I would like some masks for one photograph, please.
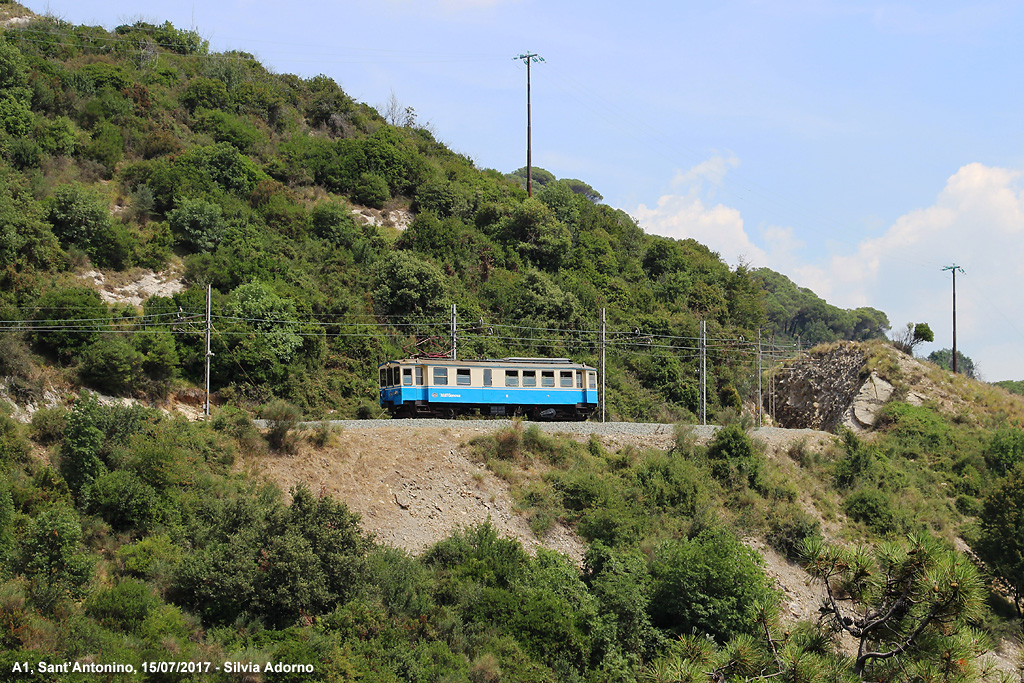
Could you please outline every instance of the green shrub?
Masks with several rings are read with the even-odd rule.
[[[18,137],[11,142],[8,148],[8,155],[14,167],[23,170],[39,166],[42,156],[42,150],[36,139],[25,137]]]
[[[641,511],[620,500],[615,500],[610,505],[590,508],[583,511],[577,524],[576,530],[582,537],[591,542],[598,541],[613,547],[628,546],[639,542],[642,537],[648,521]]]
[[[137,384],[142,375],[143,357],[128,340],[120,336],[108,336],[98,340],[82,351],[79,375],[83,383],[106,393],[118,395],[129,393]]]
[[[337,246],[351,247],[359,235],[359,231],[350,209],[344,204],[337,202],[318,203],[310,213],[310,222],[312,234]]]
[[[71,287],[51,290],[39,298],[33,319],[47,327],[54,328],[34,333],[31,340],[39,350],[55,355],[62,360],[69,360],[78,356],[87,347],[99,338],[110,316],[106,305],[96,291],[85,287]]]
[[[855,491],[847,498],[843,506],[845,512],[850,518],[863,523],[873,532],[882,535],[897,531],[898,521],[889,495],[876,488],[866,488]]]
[[[0,581],[6,579],[13,565],[15,545],[14,526],[14,506],[9,484],[5,481],[0,481]],[[0,647],[5,643],[0,635]],[[2,621],[0,621],[0,628],[2,628]]]
[[[634,469],[633,474],[638,486],[644,493],[647,504],[655,508],[670,509],[679,514],[689,517],[695,515],[697,511],[710,503],[710,497],[705,481],[706,475],[692,462],[681,457],[657,452],[653,452],[646,455]]]
[[[108,235],[112,228],[112,223],[106,201],[95,192],[81,185],[69,184],[57,187],[48,203],[47,219],[52,226],[54,234],[63,246],[76,246],[91,254],[95,249],[95,244]]]
[[[766,539],[771,546],[785,555],[788,559],[796,561],[802,559],[802,549],[806,539],[821,536],[820,524],[817,519],[794,504],[776,506],[769,513],[769,517],[766,533]]]
[[[143,578],[148,578],[156,572],[160,565],[173,566],[180,562],[182,550],[173,544],[169,536],[165,535],[144,537],[136,543],[121,546],[117,552],[117,558],[126,573]]]
[[[22,567],[31,581],[32,598],[41,609],[50,610],[60,600],[66,597],[81,597],[92,572],[93,564],[77,549],[83,535],[77,514],[71,509],[63,506],[49,507],[33,518],[26,529],[22,542]]]
[[[180,361],[173,334],[165,331],[153,331],[148,333],[135,335],[132,341],[136,349],[141,355],[141,368],[146,377],[156,382],[167,382],[178,375]]]
[[[199,109],[222,109],[228,104],[229,98],[225,84],[221,80],[206,78],[196,78],[188,84],[179,99],[182,104],[191,111]]]
[[[984,453],[985,460],[989,467],[999,476],[1004,476],[1014,469],[1017,463],[1024,462],[1024,432],[1020,428],[1010,427],[1001,427],[992,434]]]
[[[31,421],[32,437],[39,443],[45,445],[52,445],[63,439],[66,426],[67,409],[61,406],[40,408],[33,414]]]
[[[386,180],[378,174],[372,173],[362,173],[352,191],[352,199],[355,203],[374,208],[381,209],[392,196]]]
[[[650,563],[650,572],[652,580],[651,617],[655,625],[677,634],[706,633],[722,643],[738,633],[756,633],[757,625],[753,617],[758,603],[778,601],[767,577],[762,571],[760,557],[731,534],[721,529],[708,529],[692,539],[667,541],[658,547]]]
[[[121,129],[117,126],[105,121],[98,124],[94,130],[91,142],[86,146],[84,151],[86,156],[102,165],[105,169],[107,178],[112,176],[117,164],[123,157],[125,141]]]
[[[65,116],[60,116],[51,120],[47,119],[41,120],[38,125],[35,138],[42,150],[47,153],[59,156],[72,156],[80,144],[79,131],[71,120]]]
[[[121,531],[132,529],[146,530],[157,520],[159,503],[156,491],[131,471],[122,470],[101,474],[91,485],[88,497],[88,512],[99,515],[116,530]]]
[[[848,428],[842,428],[839,432],[843,445],[844,456],[835,463],[833,470],[833,477],[838,487],[844,489],[853,488],[856,484],[871,480],[878,470],[877,459],[873,450],[866,445]]]
[[[267,421],[268,431],[267,437],[270,447],[275,450],[290,450],[293,446],[289,439],[289,433],[298,423],[301,413],[297,407],[282,399],[278,399],[264,406],[261,412],[261,418]]]
[[[66,419],[67,427],[60,451],[60,471],[70,490],[78,497],[86,487],[98,478],[106,469],[99,455],[104,439],[104,434],[94,424],[90,416],[76,401],[76,407],[69,412]]]
[[[160,606],[160,600],[145,583],[132,578],[127,578],[122,580],[115,586],[93,592],[85,602],[85,612],[107,628],[129,633],[139,633],[144,622],[150,614]]]
[[[196,112],[197,128],[210,133],[216,142],[227,142],[244,153],[249,153],[260,138],[259,132],[250,124],[238,117],[223,111],[206,109]]]
[[[192,199],[184,198],[179,201],[176,208],[168,213],[168,224],[180,243],[184,245],[192,252],[212,252],[222,240],[228,226],[223,217],[221,206],[203,199]]]
[[[22,463],[28,460],[30,445],[17,422],[7,415],[0,412],[0,472],[4,472],[5,467],[15,463]]]
[[[719,429],[707,450],[707,456],[713,476],[725,485],[735,489],[749,487],[760,488],[763,482],[764,464],[764,457],[757,449],[750,438],[739,425],[732,424]]]

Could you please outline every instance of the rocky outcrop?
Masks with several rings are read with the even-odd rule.
[[[887,378],[868,368],[868,356],[889,353],[896,367],[897,378],[906,376],[922,378],[923,366],[919,361],[888,347],[879,349],[863,343],[840,342],[815,349],[799,359],[787,362],[775,371],[770,387],[774,385],[774,395],[769,391],[765,397],[765,410],[770,412],[774,406],[774,419],[779,426],[792,429],[800,428],[830,431],[843,424],[856,432],[869,430],[875,426],[886,403],[897,399],[917,406],[926,400],[926,394],[904,387],[897,396],[897,387]]]
[[[841,344],[814,351],[776,371],[774,381],[774,416],[777,423],[784,427],[830,431],[846,419],[850,409],[865,383],[865,378],[862,373],[867,361],[867,354],[857,344]],[[766,410],[771,408],[770,398],[765,405]]]

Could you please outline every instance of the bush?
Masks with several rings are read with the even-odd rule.
[[[876,488],[865,488],[855,492],[848,497],[844,504],[844,510],[850,518],[863,523],[873,532],[882,535],[896,531],[898,521],[889,496]]]
[[[754,633],[757,625],[753,617],[758,602],[778,601],[762,568],[760,557],[725,530],[710,529],[689,540],[668,541],[659,546],[650,564],[652,583],[651,613],[653,624],[677,634],[694,632],[710,634],[720,643],[740,633]]]
[[[50,290],[36,302],[37,311],[33,319],[52,329],[46,329],[33,334],[33,343],[41,351],[50,353],[65,361],[75,358],[99,338],[109,319],[109,313],[106,305],[96,291],[84,286]]]
[[[771,512],[766,533],[766,539],[771,546],[783,554],[789,559],[795,561],[802,559],[802,553],[803,545],[806,539],[821,536],[820,523],[816,518],[802,510],[798,505],[791,504],[783,506],[778,506]]]
[[[146,584],[131,578],[126,578],[113,587],[99,590],[90,595],[85,604],[85,613],[100,622],[104,627],[129,633],[138,633],[147,617],[160,606],[160,600]]]
[[[32,437],[39,443],[45,445],[51,445],[63,439],[66,423],[67,410],[61,406],[40,408],[32,416],[31,423]]]
[[[98,478],[106,470],[99,454],[104,440],[104,434],[94,425],[92,420],[84,409],[76,403],[76,407],[67,414],[67,427],[60,452],[60,471],[70,490],[78,497],[86,487]]]
[[[714,439],[708,446],[707,455],[713,476],[724,484],[734,489],[740,489],[749,486],[759,489],[762,485],[764,467],[763,456],[757,450],[752,441],[739,425],[734,424],[722,428],[716,434]]]
[[[180,101],[188,110],[207,109],[214,110],[223,108],[227,105],[229,98],[226,86],[222,81],[208,78],[197,78],[189,83],[180,97]]]
[[[91,484],[88,499],[88,512],[100,515],[114,530],[121,531],[132,529],[146,530],[157,520],[159,501],[156,491],[131,471],[120,470],[102,474]]]
[[[220,205],[201,199],[186,199],[179,200],[177,207],[168,214],[168,222],[172,231],[177,237],[179,242],[192,251],[201,253],[213,251],[221,241],[228,226],[222,215],[222,209]]]
[[[312,232],[315,236],[337,246],[351,247],[359,233],[354,217],[348,207],[338,202],[319,203],[310,213],[310,221]]]
[[[387,181],[379,175],[372,173],[362,173],[352,191],[352,198],[355,203],[374,208],[381,209],[391,196]]]
[[[82,351],[79,372],[82,383],[104,392],[118,395],[130,392],[136,385],[142,375],[143,356],[125,338],[118,336],[109,336],[104,339],[98,340]]]
[[[160,565],[174,566],[180,559],[182,550],[174,545],[168,536],[164,535],[146,537],[133,544],[121,546],[117,552],[117,558],[126,573],[143,578],[147,578],[153,575]]]
[[[266,420],[269,431],[267,437],[270,447],[275,450],[291,450],[293,446],[289,437],[289,433],[298,423],[301,413],[297,407],[282,399],[278,399],[266,405],[261,412],[262,419]]]
[[[92,572],[92,563],[83,555],[78,553],[78,546],[83,535],[77,514],[69,507],[57,506],[48,508],[39,514],[29,523],[22,541],[22,565],[26,574],[32,581],[32,597],[39,607],[49,611],[62,597],[81,597]]]
[[[68,184],[57,187],[48,203],[47,220],[52,225],[54,234],[65,248],[69,246],[77,246],[91,255],[95,252],[96,245],[109,235],[113,227],[106,201],[96,193],[81,185]]]
[[[30,450],[30,445],[27,439],[23,434],[17,422],[0,411],[0,472],[4,471],[5,466],[15,463],[21,463],[27,461]]]
[[[984,454],[985,460],[989,467],[999,476],[1004,476],[1014,469],[1017,463],[1024,462],[1024,431],[1018,428],[1010,427],[1001,427],[993,433]]]

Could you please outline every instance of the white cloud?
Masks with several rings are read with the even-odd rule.
[[[629,211],[648,232],[678,239],[692,238],[718,252],[725,261],[735,266],[741,260],[755,266],[770,266],[778,270],[784,265],[794,265],[792,252],[803,244],[796,238],[792,229],[772,226],[765,229],[760,236],[764,246],[757,245],[748,234],[739,211],[719,203],[708,202],[704,197],[713,194],[715,188],[720,186],[729,170],[740,165],[736,157],[715,156],[689,169],[677,172],[670,186],[679,193],[662,195],[653,208],[643,204]]]
[[[909,322],[929,322],[937,338],[924,352],[951,346],[951,277],[942,267],[957,263],[967,272],[957,276],[958,348],[978,363],[988,379],[1024,379],[1024,355],[1020,351],[1024,330],[1024,195],[1021,171],[973,163],[965,165],[949,178],[931,206],[915,209],[900,217],[880,236],[862,239],[851,248],[811,261],[800,256],[803,244],[791,228],[768,227],[752,239],[738,210],[719,204],[711,204],[702,199],[702,186],[705,181],[720,182],[731,163],[715,158],[676,176],[673,187],[681,192],[662,196],[654,207],[641,205],[631,212],[648,232],[681,239],[691,237],[711,248],[733,266],[742,258],[757,266],[766,266],[785,274],[833,304],[845,308],[871,306],[887,312],[895,329]]]
[[[799,267],[792,277],[838,306],[870,305],[887,312],[895,328],[911,321],[930,323],[937,340],[924,351],[952,346],[951,275],[942,268],[957,263],[967,272],[957,278],[958,348],[980,364],[990,379],[1024,378],[1024,361],[1018,347],[1024,325],[1024,304],[1020,294],[1024,286],[1024,194],[1020,186],[1021,172],[974,163],[964,166],[948,179],[933,205],[910,212],[899,218],[882,236],[862,241],[852,253],[834,255],[824,264]],[[1006,353],[1007,341],[1018,342],[1015,353]]]
[[[673,188],[691,188],[695,185],[701,186],[704,180],[716,186],[720,186],[729,169],[739,167],[739,159],[733,155],[727,158],[717,155],[685,171],[679,171],[671,182]]]

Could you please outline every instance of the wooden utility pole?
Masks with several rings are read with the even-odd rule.
[[[525,62],[527,69],[527,186],[528,196],[532,198],[532,122],[531,99],[531,62],[545,62],[544,58],[534,53],[528,52],[513,58]]]
[[[957,358],[956,314],[956,289],[955,285],[956,279],[956,272],[959,270],[962,274],[965,271],[959,266],[955,264],[943,268],[943,271],[952,271],[952,370],[955,375],[958,371]]]

